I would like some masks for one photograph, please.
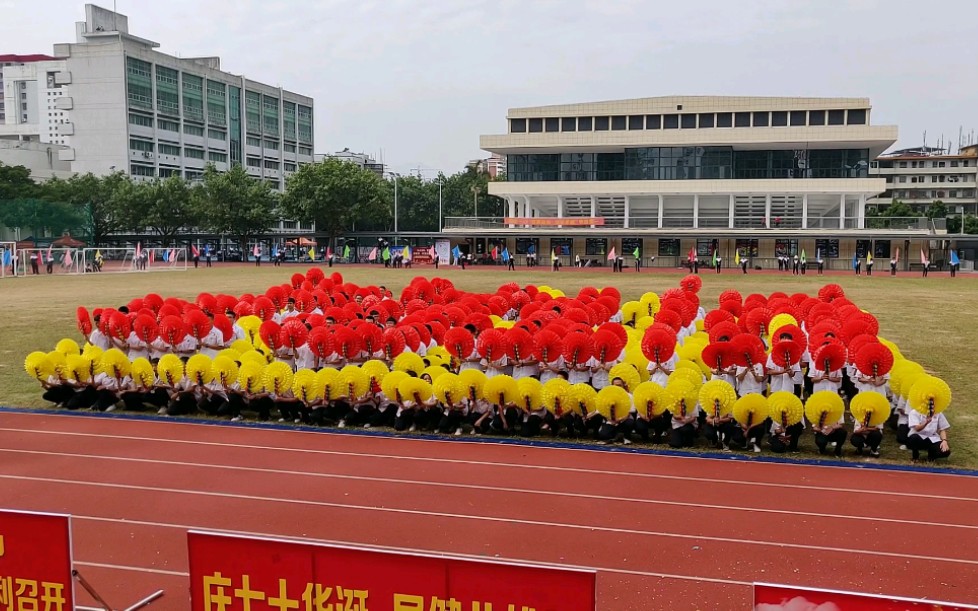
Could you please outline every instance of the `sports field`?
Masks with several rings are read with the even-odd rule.
[[[774,272],[743,274],[726,271],[722,274],[702,273],[701,301],[707,309],[713,307],[720,292],[732,287],[744,294],[780,292],[816,294],[819,287],[830,282],[841,284],[850,299],[879,318],[880,335],[896,343],[906,357],[914,360],[949,383],[955,395],[947,415],[953,427],[950,438],[953,454],[946,466],[978,469],[978,439],[972,407],[978,397],[978,382],[972,374],[972,346],[978,345],[978,326],[968,319],[978,298],[978,279],[967,275],[952,279],[945,274],[932,273],[929,278],[907,275],[894,278],[879,273],[872,277],[844,274],[793,276]],[[102,274],[82,276],[43,276],[0,280],[0,406],[43,407],[38,384],[23,372],[23,358],[32,350],[50,350],[63,336],[80,339],[74,323],[75,307],[118,307],[134,297],[151,292],[191,299],[200,292],[239,294],[264,291],[269,285],[288,281],[291,274],[307,270],[306,265],[256,267],[240,264],[219,264],[211,269],[133,274]],[[397,294],[415,275],[440,276],[450,279],[459,289],[489,293],[505,282],[553,286],[571,294],[584,286],[617,286],[625,300],[636,298],[647,290],[662,292],[676,285],[685,272],[681,270],[613,273],[608,270],[580,270],[563,268],[558,274],[544,268],[512,272],[475,267],[462,271],[456,268],[385,269],[379,266],[335,266],[348,281],[361,285],[382,284]],[[906,454],[897,450],[892,438],[884,440],[882,461],[907,462]],[[807,435],[803,440],[801,457],[807,457],[813,446]]]

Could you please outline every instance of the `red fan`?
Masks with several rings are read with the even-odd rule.
[[[444,337],[444,345],[446,349],[452,356],[461,361],[470,357],[475,347],[475,338],[468,330],[461,327],[454,327],[447,330]]]
[[[157,319],[161,321],[168,316],[175,316],[180,317],[182,313],[177,307],[171,304],[163,304],[160,308],[157,313]]]
[[[160,335],[164,341],[174,347],[184,340],[187,334],[187,331],[182,320],[179,316],[171,315],[163,318],[159,326]]]
[[[703,362],[707,364],[711,369],[716,369],[720,370],[727,369],[734,365],[734,353],[728,341],[707,344],[704,348],[701,355]]]
[[[704,330],[708,332],[711,330],[714,325],[724,321],[735,322],[735,317],[729,312],[725,310],[717,309],[707,313],[704,319]]]
[[[583,333],[572,333],[563,338],[563,346],[562,353],[565,361],[568,367],[573,367],[586,364],[594,353],[594,344],[592,339]]]
[[[397,328],[401,330],[405,340],[406,346],[413,352],[417,352],[421,343],[421,338],[416,328],[410,325],[401,325]]]
[[[281,329],[280,325],[274,321],[268,320],[259,325],[259,335],[262,341],[272,350],[277,350],[281,345],[280,341]]]
[[[325,274],[321,269],[317,268],[310,268],[305,275],[305,279],[312,283],[313,286],[318,286],[325,278]]]
[[[252,307],[254,314],[259,317],[262,321],[271,321],[277,310],[275,306],[271,300],[264,296],[260,296],[255,299]]]
[[[308,331],[303,323],[295,318],[289,319],[281,326],[279,340],[281,345],[289,348],[294,351],[299,347],[307,342],[308,335]]]
[[[849,338],[846,344],[847,350],[848,360],[851,364],[856,362],[856,356],[861,348],[862,348],[869,343],[879,343],[878,337],[867,334],[862,334]]]
[[[687,275],[679,282],[683,290],[693,293],[698,293],[702,286],[702,280],[698,275],[694,274]]]
[[[265,297],[271,301],[276,308],[280,309],[284,307],[286,302],[287,294],[286,290],[282,287],[278,285],[270,286],[265,293]]]
[[[498,329],[488,329],[480,333],[476,343],[476,347],[478,354],[489,361],[498,360],[505,354],[504,341],[504,335],[502,331]]]
[[[771,352],[771,358],[775,365],[783,369],[787,369],[798,363],[804,351],[802,342],[791,340],[782,340],[774,343]]]
[[[845,364],[846,358],[846,351],[844,346],[838,342],[833,342],[824,345],[816,351],[813,361],[813,365],[826,373],[842,369]]]
[[[294,289],[298,289],[302,284],[305,279],[304,275],[299,273],[295,273],[291,275],[290,280],[291,287]]]
[[[763,295],[755,293],[749,295],[744,299],[743,304],[744,310],[750,310],[757,307],[766,306],[768,299]]]
[[[486,331],[492,330],[492,322],[488,315],[480,313],[473,313],[466,317],[463,322],[463,326],[465,325],[472,324],[480,333]]]
[[[195,309],[188,312],[184,317],[184,322],[189,334],[192,335],[199,343],[211,331],[213,325],[209,317],[200,310]]]
[[[533,358],[534,354],[534,342],[532,337],[529,332],[521,328],[514,327],[505,332],[504,337],[504,345],[507,355],[511,359],[515,361],[520,361]]]
[[[127,307],[130,313],[137,312],[145,308],[146,307],[142,298],[133,298],[128,302]]]
[[[327,359],[334,351],[332,334],[326,327],[318,327],[309,332],[307,337],[307,341],[309,348],[318,359]]]
[[[749,311],[746,316],[741,320],[745,320],[745,330],[750,333],[758,336],[763,335],[767,332],[767,328],[773,314],[770,309],[763,307],[758,307]]]
[[[240,318],[254,314],[253,313],[253,306],[247,302],[241,301],[236,304],[233,308],[233,311],[236,317],[236,318]]]
[[[219,313],[223,315],[230,311],[233,312],[238,300],[232,296],[223,294],[216,297],[216,309],[215,314]]]
[[[383,349],[387,359],[392,359],[401,353],[404,349],[406,344],[404,336],[401,330],[397,328],[389,328],[383,331],[382,340]]]
[[[148,345],[159,336],[159,328],[156,321],[152,316],[140,314],[136,316],[132,324],[132,328],[139,340]]]
[[[664,308],[655,315],[654,319],[656,323],[664,323],[677,332],[682,328],[682,316],[674,310]]]
[[[213,327],[218,329],[222,334],[223,342],[228,342],[234,334],[232,325],[226,316],[218,315],[213,319]]]
[[[608,286],[600,290],[600,297],[609,297],[613,298],[616,302],[620,302],[621,298],[620,291],[616,288],[612,286]]]
[[[357,332],[360,336],[363,347],[371,358],[375,353],[383,350],[383,332],[378,326],[370,324],[365,324],[357,327]]]
[[[311,292],[303,289],[300,289],[293,292],[292,295],[296,302],[296,309],[301,312],[310,312],[314,307],[314,299]]]
[[[642,339],[641,348],[643,353],[650,362],[663,363],[669,360],[675,352],[677,338],[675,333],[667,331],[661,328],[655,328],[654,326],[647,329]]]
[[[733,357],[736,364],[745,367],[752,367],[757,363],[763,364],[766,360],[765,349],[763,343],[759,337],[751,334],[743,333],[732,338],[729,343],[733,352]]]
[[[837,284],[827,284],[819,289],[818,293],[818,297],[822,302],[830,303],[838,299],[845,297],[845,293],[841,286]]]
[[[561,354],[562,348],[562,340],[560,335],[552,330],[544,329],[534,334],[535,353],[541,362],[548,363],[556,361]]]
[[[627,344],[628,338],[628,334],[622,325],[618,323],[605,322],[598,327],[597,331],[607,331],[613,333],[620,339],[623,344]]]
[[[144,298],[144,304],[151,309],[158,314],[160,310],[164,303],[163,299],[160,295],[153,293],[149,293]]]
[[[772,337],[773,341],[788,339],[804,344],[805,336],[801,329],[795,325],[791,324],[787,324],[779,327],[776,331],[777,337]]]
[[[890,372],[894,362],[894,358],[891,350],[885,345],[878,343],[869,343],[860,349],[856,355],[855,363],[857,367],[864,375],[882,376]]]
[[[79,306],[76,311],[77,327],[82,334],[87,337],[92,333],[93,327],[88,311],[84,306]]]
[[[104,309],[95,309],[93,312],[93,317],[98,319],[97,327],[105,335],[110,335],[109,325],[112,316],[117,310],[110,308],[106,308]]]
[[[719,296],[718,301],[720,304],[731,301],[735,302],[738,304],[743,304],[743,299],[741,294],[738,290],[731,289],[724,290]]]
[[[618,335],[607,330],[598,330],[592,336],[592,340],[594,344],[594,355],[597,360],[603,363],[614,362],[621,354],[625,344]]]
[[[444,341],[444,337],[447,327],[437,320],[431,320],[426,323],[426,326],[429,330],[430,335],[438,345],[443,345]]]
[[[732,300],[724,301],[720,302],[719,309],[726,311],[733,315],[735,317],[739,317],[743,311],[743,305],[738,301]]]
[[[333,346],[336,353],[345,359],[356,358],[360,353],[362,349],[361,343],[357,333],[348,327],[338,327],[333,335]]]
[[[125,313],[119,312],[115,312],[110,316],[108,328],[110,335],[121,341],[126,341],[131,331],[131,323],[130,319]]]
[[[726,342],[730,341],[732,338],[741,333],[741,330],[735,322],[727,321],[723,321],[713,325],[709,332],[709,338],[711,343]]]
[[[493,295],[488,299],[487,304],[489,307],[492,314],[498,316],[503,316],[509,310],[509,304],[507,299],[498,295]]]

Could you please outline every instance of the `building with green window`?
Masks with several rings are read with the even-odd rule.
[[[192,180],[199,177],[208,163],[222,171],[237,163],[245,167],[250,175],[268,182],[276,189],[283,190],[286,178],[301,165],[313,162],[314,138],[313,99],[223,71],[219,57],[179,58],[159,51],[160,44],[129,34],[128,17],[90,4],[85,6],[86,20],[76,24],[77,42],[54,45],[54,55],[66,61],[64,99],[59,102],[67,116],[68,148],[58,154],[71,163],[72,171],[104,174],[120,170],[142,178],[178,176]]]

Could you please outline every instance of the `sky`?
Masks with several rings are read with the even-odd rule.
[[[397,172],[452,173],[487,154],[479,149],[479,135],[505,133],[507,108],[671,95],[700,95],[870,97],[873,107],[872,124],[899,126],[899,148],[923,144],[935,146],[941,136],[956,150],[960,129],[978,141],[978,53],[975,46],[978,3],[971,0],[764,0],[660,2],[649,0],[384,0],[166,0],[117,0],[118,11],[129,16],[130,33],[162,43],[161,51],[181,56],[219,55],[225,70],[315,98],[316,153],[349,149],[375,155]],[[50,53],[53,43],[74,41],[74,22],[84,20],[84,2],[71,0],[0,0],[5,23],[0,40],[0,53]]]

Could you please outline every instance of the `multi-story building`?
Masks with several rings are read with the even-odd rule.
[[[960,206],[964,214],[978,215],[978,199],[975,194],[978,181],[978,145],[962,146],[956,155],[946,154],[944,150],[925,147],[895,151],[881,156],[871,162],[869,172],[871,176],[879,177],[885,180],[885,189],[882,194],[869,200],[869,204],[884,209],[896,199],[922,212],[933,202],[942,201],[950,213],[955,213]]]
[[[315,162],[320,162],[327,158],[337,158],[357,165],[358,167],[369,170],[381,178],[384,176],[386,168],[382,162],[377,162],[370,154],[353,152],[346,148],[342,151],[340,151],[330,154],[319,154],[315,155]]]
[[[33,55],[0,55],[0,140],[13,140],[66,145],[69,138],[60,132],[60,125],[64,124],[66,117],[62,101],[65,91],[61,80],[66,69],[65,62],[50,56],[37,54]]]
[[[483,159],[471,160],[467,165],[477,171],[486,173],[493,179],[500,177],[506,173],[506,157],[497,153],[493,153],[490,157]]]

